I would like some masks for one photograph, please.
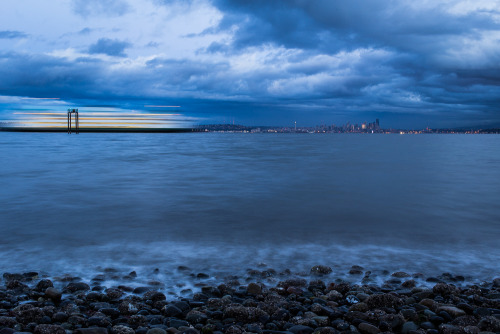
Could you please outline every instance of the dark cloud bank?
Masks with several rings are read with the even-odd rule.
[[[106,61],[83,57],[72,61],[47,55],[8,53],[0,53],[0,90],[3,95],[32,96],[56,96],[75,101],[113,101],[121,105],[138,105],[151,102],[183,104],[186,111],[221,120],[226,117],[253,124],[286,124],[294,119],[310,124],[333,122],[372,120],[377,117],[384,119],[388,125],[409,127],[500,126],[500,48],[494,34],[499,32],[499,13],[483,10],[457,12],[448,6],[438,5],[426,8],[414,3],[398,1],[340,1],[318,0],[234,1],[214,0],[213,4],[222,12],[223,18],[218,25],[202,33],[206,35],[227,31],[235,32],[230,42],[212,44],[209,48],[199,50],[200,55],[214,55],[214,61],[155,58],[139,69],[113,71]],[[265,66],[238,73],[230,66],[230,59],[247,53],[272,50],[272,55],[265,59]],[[133,46],[126,41],[101,38],[89,47],[88,54],[103,54],[114,57],[126,57],[126,49]],[[125,1],[109,1],[111,15],[124,15],[129,9]],[[83,16],[92,14],[91,2],[74,1],[75,11]],[[0,38],[16,38],[16,32],[0,32]]]

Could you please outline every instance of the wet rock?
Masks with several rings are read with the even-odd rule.
[[[182,314],[182,310],[177,307],[173,305],[166,305],[162,310],[162,312],[165,316],[170,317],[176,317]]]
[[[500,288],[500,278],[495,278],[493,281],[493,286],[498,288],[499,286]]]
[[[116,325],[118,326],[114,326],[111,331],[112,334],[135,334],[135,331],[131,328],[126,326],[120,325]]]
[[[12,290],[28,290],[29,288],[27,285],[18,280],[10,280],[12,281],[8,281],[5,285],[7,289]]]
[[[363,270],[359,269],[357,269],[353,268],[349,270],[349,274],[352,275],[361,275],[363,274]]]
[[[480,333],[480,329],[478,327],[474,326],[467,326],[463,328],[463,330],[465,333],[466,334],[478,334]]]
[[[416,285],[416,281],[412,279],[406,281],[401,284],[403,286],[401,287],[408,288],[414,288]]]
[[[80,328],[75,330],[74,333],[77,334],[108,334],[108,330],[105,328],[100,328],[94,327],[96,328]]]
[[[143,295],[143,299],[146,300],[151,300],[154,302],[162,301],[166,300],[166,295],[158,291],[153,290],[147,292]]]
[[[58,325],[42,324],[35,326],[34,334],[66,334],[66,332],[64,328]]]
[[[44,315],[43,311],[41,309],[30,304],[24,304],[17,307],[12,311],[18,321],[24,324],[35,323],[39,323]]]
[[[14,317],[10,317],[0,316],[0,328],[3,327],[14,327],[17,323],[16,319]]]
[[[359,331],[364,334],[375,334],[380,332],[380,329],[375,326],[368,323],[360,323],[358,326]]]
[[[412,276],[405,272],[395,272],[390,276],[398,278],[403,278],[410,277]]]
[[[314,334],[336,334],[339,332],[334,329],[334,328],[326,326],[327,327],[320,327],[315,329],[313,333]]]
[[[4,329],[0,329],[0,334],[14,334],[15,332],[15,330],[10,328],[2,328]]]
[[[440,333],[447,334],[463,334],[463,331],[459,330],[461,329],[457,327],[450,324],[443,324],[439,326],[439,329]]]
[[[61,301],[62,296],[62,292],[57,289],[53,287],[48,287],[45,291],[45,297],[48,298],[57,303],[57,302]]]
[[[370,309],[369,308],[367,304],[362,302],[358,302],[360,303],[356,303],[350,306],[349,311],[353,311],[366,312]]]
[[[36,291],[44,291],[48,288],[53,287],[53,284],[51,280],[47,279],[41,279],[37,284],[35,288]]]
[[[401,333],[406,334],[407,334],[411,331],[417,331],[419,327],[418,325],[417,325],[413,322],[407,322],[403,324],[401,331]]]
[[[378,294],[374,295],[371,295],[368,299],[367,297],[366,303],[370,309],[385,307],[388,308],[395,308],[399,307],[403,305],[403,303],[402,299],[390,294]]]
[[[312,275],[326,275],[332,273],[332,269],[330,267],[321,265],[317,265],[313,267],[312,267],[310,271]]]
[[[67,285],[64,290],[70,293],[74,293],[78,291],[86,291],[90,290],[90,286],[88,284],[81,282],[72,282]]]
[[[437,283],[433,288],[433,292],[434,294],[438,294],[443,296],[447,296],[451,294],[455,294],[458,290],[457,289],[454,285],[443,283]]]
[[[138,311],[137,307],[134,304],[127,301],[123,301],[118,307],[119,312],[124,315],[127,315],[136,314]]]
[[[336,301],[337,301],[343,298],[343,296],[339,291],[333,290],[331,291],[329,291],[326,296],[327,300]]]
[[[152,328],[147,331],[147,334],[166,334],[167,332],[165,330],[158,328]]]
[[[150,287],[136,287],[133,291],[134,294],[143,294],[149,291],[154,290]]]
[[[207,315],[199,311],[194,310],[190,310],[186,316],[186,320],[192,324],[204,324],[207,320]]]
[[[461,327],[472,326],[476,326],[478,323],[478,319],[477,321],[476,317],[469,315],[466,315],[458,317],[451,322],[451,324],[457,326]]]
[[[307,326],[301,325],[296,325],[289,328],[288,331],[294,334],[310,334],[314,332],[313,328]]]
[[[442,306],[438,308],[438,312],[443,311],[455,318],[461,316],[466,315],[466,314],[463,310],[458,308],[454,306]]]
[[[124,294],[124,292],[119,289],[114,288],[110,288],[105,290],[106,296],[112,300],[116,300],[121,298]]]
[[[500,332],[500,321],[498,318],[491,316],[487,316],[480,321],[478,325],[481,331]]]
[[[250,294],[254,295],[258,295],[262,293],[262,288],[259,284],[253,283],[249,283],[247,287],[247,293]]]
[[[60,323],[64,322],[68,319],[68,315],[64,312],[58,312],[53,314],[52,319],[54,322],[58,322]]]

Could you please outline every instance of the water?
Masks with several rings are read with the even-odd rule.
[[[262,263],[277,270],[307,271],[315,264],[332,265],[335,277],[343,276],[354,263],[371,270],[405,271],[435,275],[447,271],[468,276],[469,280],[486,280],[499,275],[500,245],[500,135],[350,135],[190,133],[180,134],[114,134],[0,133],[0,266],[4,272],[35,270],[53,274],[71,273],[88,279],[108,266],[124,272],[151,273],[154,268],[160,268],[157,279],[169,285],[183,277],[177,266],[186,265],[193,272],[208,272],[214,281],[230,273],[241,273]]]

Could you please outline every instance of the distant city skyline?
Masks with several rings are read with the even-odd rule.
[[[310,126],[322,123],[362,122],[367,119],[384,119],[384,126],[396,128],[452,128],[469,127],[500,128],[500,3],[490,0],[441,0],[429,2],[399,1],[339,1],[321,0],[310,2],[295,0],[256,1],[198,0],[56,0],[47,2],[22,0],[3,2],[0,7],[0,118],[15,111],[40,110],[63,111],[68,108],[103,108],[133,111],[177,112],[201,124],[231,122],[251,125]]]

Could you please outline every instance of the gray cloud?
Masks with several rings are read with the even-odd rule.
[[[72,4],[73,10],[76,14],[83,17],[98,16],[121,16],[129,12],[130,8],[129,4],[124,0],[72,0]]]
[[[117,39],[100,38],[96,43],[91,45],[87,51],[91,54],[105,54],[111,56],[122,57],[126,57],[125,49],[131,47],[131,44],[125,41],[115,40]]]
[[[185,57],[164,55],[166,43],[159,34],[144,33],[144,40],[132,45],[124,40],[133,37],[114,34],[119,39],[101,38],[87,49],[89,55],[77,55],[76,60],[68,50],[53,54],[69,55],[62,58],[40,54],[6,52],[0,55],[0,88],[2,94],[24,96],[58,96],[70,99],[98,100],[102,103],[131,104],[144,100],[176,101],[194,112],[219,113],[236,113],[246,120],[255,119],[255,123],[266,123],[266,119],[288,119],[288,114],[310,118],[312,123],[341,115],[355,119],[361,115],[384,115],[397,120],[420,121],[427,126],[427,118],[437,123],[452,120],[495,122],[500,125],[500,80],[499,13],[481,10],[455,11],[440,2],[421,4],[407,1],[377,0],[370,1],[302,0],[251,1],[237,0],[212,0],[224,17],[214,26],[179,38],[213,41],[211,45]],[[92,1],[73,1],[79,15],[87,17],[94,15],[123,15],[130,9],[124,1]],[[188,12],[197,2],[153,0],[157,5],[176,6]],[[103,54],[115,57],[127,57],[126,50],[133,47],[140,57],[125,60],[91,56]],[[76,38],[88,38],[101,28],[90,23]],[[216,38],[220,32],[225,32],[224,38]],[[107,3],[112,9],[100,8]]]
[[[25,38],[29,36],[24,32],[7,30],[5,31],[0,31],[0,39],[12,39]]]

